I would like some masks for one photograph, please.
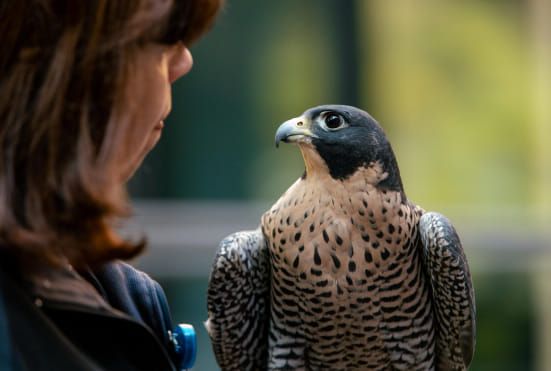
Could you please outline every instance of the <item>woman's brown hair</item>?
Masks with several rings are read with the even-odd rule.
[[[112,223],[129,213],[124,184],[102,154],[109,150],[109,137],[128,100],[125,89],[131,76],[129,72],[135,51],[146,43],[153,42],[171,44],[182,41],[187,47],[210,28],[222,0],[85,0],[37,0],[33,1],[5,1],[0,6],[0,32],[4,49],[0,56],[0,249],[10,250],[19,255],[32,256],[58,263],[65,258],[74,264],[94,264],[117,258],[128,259],[140,253],[144,246],[144,242],[132,243],[119,238]]]

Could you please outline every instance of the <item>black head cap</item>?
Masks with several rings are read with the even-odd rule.
[[[339,105],[324,105],[306,110],[302,117],[310,123],[310,130],[313,134],[311,142],[314,147],[327,166],[332,177],[336,179],[344,180],[353,174],[361,167],[377,162],[381,164],[384,171],[388,173],[388,177],[381,181],[377,186],[379,188],[403,192],[403,188],[398,166],[392,149],[381,126],[367,112],[351,106]]]

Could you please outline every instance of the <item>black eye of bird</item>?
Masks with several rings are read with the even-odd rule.
[[[326,115],[324,120],[327,127],[327,128],[332,129],[336,129],[342,126],[343,124],[343,120],[341,116],[334,113],[330,113]]]

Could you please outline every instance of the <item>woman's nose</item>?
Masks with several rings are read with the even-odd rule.
[[[188,48],[183,45],[182,43],[178,43],[174,48],[170,56],[169,65],[169,72],[168,74],[170,83],[174,82],[181,77],[186,74],[191,70],[193,63],[193,59],[191,54]]]

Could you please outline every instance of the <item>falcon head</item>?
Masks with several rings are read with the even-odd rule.
[[[333,179],[345,180],[354,174],[361,168],[378,165],[386,175],[376,186],[381,189],[398,191],[404,193],[399,171],[393,150],[381,127],[367,112],[351,106],[337,105],[324,105],[309,109],[300,116],[286,121],[278,129],[275,137],[276,147],[281,142],[291,142],[299,145],[306,165],[306,177],[313,173],[323,171],[328,172]]]

